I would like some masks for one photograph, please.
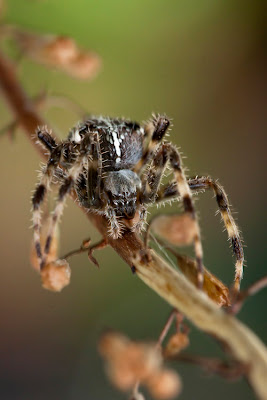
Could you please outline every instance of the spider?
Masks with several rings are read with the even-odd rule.
[[[67,195],[74,189],[82,207],[91,211],[105,216],[109,222],[109,235],[116,239],[122,236],[127,220],[127,226],[133,231],[140,232],[144,227],[147,215],[147,208],[152,205],[176,198],[182,200],[184,211],[195,221],[196,229],[194,237],[194,247],[198,270],[198,283],[200,288],[203,283],[203,255],[200,231],[192,195],[202,189],[212,189],[216,196],[217,204],[232,244],[233,251],[236,258],[235,271],[235,289],[239,290],[243,269],[243,251],[239,231],[231,213],[227,196],[221,185],[209,177],[198,177],[187,180],[183,168],[179,151],[172,143],[163,140],[170,124],[169,119],[164,115],[154,115],[149,121],[142,125],[125,119],[115,119],[100,117],[91,117],[78,125],[71,130],[67,139],[57,144],[47,127],[39,127],[36,132],[39,141],[49,152],[49,159],[41,174],[40,181],[36,188],[32,200],[33,214],[34,243],[41,270],[45,266],[55,229],[62,214]],[[54,178],[58,179],[59,185],[58,196],[43,251],[40,244],[41,221],[41,206]],[[167,165],[171,167],[175,179],[167,184],[161,185],[162,176]]]

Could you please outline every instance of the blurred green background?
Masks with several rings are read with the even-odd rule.
[[[190,0],[105,1],[75,0],[8,0],[2,20],[37,33],[51,33],[68,35],[76,39],[81,46],[94,50],[103,58],[103,70],[93,82],[81,82],[23,59],[18,68],[22,83],[29,94],[35,95],[46,87],[52,93],[64,94],[79,103],[91,113],[127,117],[140,121],[149,117],[152,112],[164,112],[173,119],[172,141],[179,146],[187,157],[186,162],[189,176],[207,174],[219,179],[229,195],[244,236],[246,263],[242,285],[247,286],[265,273],[265,174],[263,162],[265,154],[264,107],[264,1]],[[12,144],[7,137],[1,137],[0,145],[1,217],[1,280],[0,299],[1,321],[0,346],[1,380],[0,395],[1,399],[40,400],[46,399],[83,400],[126,399],[127,395],[117,392],[106,379],[102,362],[97,354],[96,343],[100,332],[106,327],[121,330],[134,339],[156,339],[170,310],[168,305],[130,273],[129,269],[110,248],[95,254],[101,266],[99,271],[82,255],[71,260],[72,276],[71,284],[60,294],[54,294],[42,289],[39,277],[32,269],[29,262],[29,250],[32,234],[30,228],[30,196],[36,182],[40,159],[21,129]],[[206,266],[228,284],[232,281],[234,274],[233,258],[219,216],[215,217],[216,204],[211,192],[198,196],[197,202],[203,236]],[[208,378],[194,366],[174,365],[182,376],[184,387],[180,399],[236,399],[253,399],[254,396],[244,379],[230,384],[217,377]],[[69,200],[61,225],[61,254],[77,247],[88,236],[98,241],[99,235],[77,207]],[[266,290],[250,299],[240,314],[240,318],[266,342]],[[43,114],[63,139],[78,117],[68,109],[52,109]],[[203,355],[222,356],[218,346],[207,336],[192,328],[190,352]],[[1,127],[12,120],[12,116],[2,100],[0,107]]]

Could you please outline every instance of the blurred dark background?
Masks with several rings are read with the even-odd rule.
[[[266,149],[264,122],[265,69],[264,64],[264,1],[186,0],[111,1],[67,0],[8,0],[1,21],[41,34],[52,33],[72,36],[81,46],[95,50],[103,59],[103,70],[93,82],[79,81],[24,59],[19,63],[18,72],[25,88],[32,97],[46,87],[52,93],[65,94],[94,114],[129,117],[138,121],[146,120],[152,112],[164,112],[174,120],[170,139],[183,150],[189,176],[207,174],[219,179],[228,193],[244,236],[246,263],[242,284],[243,288],[265,274],[265,184],[266,176],[263,162]],[[30,196],[36,182],[40,159],[22,131],[18,130],[13,144],[5,135],[0,138],[1,224],[1,278],[0,301],[1,318],[0,349],[1,376],[0,397],[5,400],[82,399],[100,400],[128,398],[111,387],[104,374],[104,368],[96,349],[97,338],[104,327],[120,329],[134,339],[156,339],[169,312],[169,306],[135,277],[110,248],[96,254],[101,267],[98,271],[84,255],[71,259],[72,283],[58,295],[42,289],[39,277],[30,266],[29,251],[32,234],[30,228]],[[197,202],[204,242],[205,265],[228,285],[233,281],[234,262],[219,216],[215,217],[216,203],[211,192],[199,196]],[[204,398],[209,399],[253,399],[254,395],[244,380],[230,384],[217,377],[208,378],[196,366],[175,365],[182,377],[184,386],[180,399]],[[61,225],[61,254],[77,247],[86,236],[98,241],[99,235],[76,206],[69,200]],[[249,300],[239,317],[266,342],[267,321],[265,309],[266,290]],[[44,115],[62,139],[77,121],[77,116],[68,109],[50,109]],[[213,356],[222,354],[212,339],[192,328],[190,352]],[[1,127],[11,121],[12,116],[2,100],[0,107]]]

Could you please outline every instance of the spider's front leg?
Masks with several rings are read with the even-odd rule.
[[[183,204],[185,213],[188,213],[194,222],[195,227],[194,234],[194,245],[196,260],[198,268],[198,287],[202,289],[203,283],[203,253],[199,226],[190,188],[186,179],[182,166],[180,154],[176,148],[170,143],[164,143],[159,146],[157,153],[155,155],[147,174],[143,178],[143,186],[142,190],[143,194],[141,200],[143,204],[155,203],[161,180],[168,160],[174,172],[175,179]]]
[[[52,215],[52,218],[48,232],[44,248],[44,253],[41,262],[40,266],[41,270],[45,265],[50,249],[53,237],[54,237],[56,227],[59,220],[63,212],[64,207],[67,196],[70,192],[73,187],[76,180],[83,169],[83,163],[79,156],[73,166],[69,169],[68,174],[63,183],[59,188],[57,200],[55,208]]]
[[[153,115],[152,117],[144,126],[145,137],[149,137],[149,141],[146,148],[143,149],[143,153],[142,157],[135,167],[134,170],[140,177],[144,169],[149,162],[153,157],[157,149],[165,135],[170,125],[170,122],[166,115]],[[132,225],[132,231],[142,232],[146,223],[147,215],[147,206],[143,204],[140,198],[139,213],[139,218],[137,222]],[[141,198],[143,197],[143,187],[142,190]]]
[[[72,188],[76,179],[77,179],[83,168],[83,163],[82,161],[85,156],[83,151],[79,153],[77,152],[83,147],[68,141],[64,142],[58,145],[56,143],[46,128],[42,128],[37,131],[38,138],[45,147],[50,151],[50,156],[45,171],[42,172],[40,182],[36,188],[35,192],[32,199],[33,209],[33,217],[34,243],[39,264],[41,269],[45,266],[50,249],[56,226],[59,219],[62,214],[66,197]],[[52,180],[55,175],[57,167],[64,164],[65,174],[62,178],[63,182],[60,187],[58,192],[58,196],[56,204],[45,240],[44,250],[42,251],[40,236],[41,236],[41,207]]]
[[[229,201],[225,191],[219,182],[209,177],[196,177],[188,180],[189,187],[193,193],[202,190],[208,189],[213,191],[216,197],[216,202],[230,240],[231,240],[233,252],[236,258],[234,288],[236,292],[240,290],[240,283],[242,278],[243,272],[244,254],[240,232],[231,212]],[[180,196],[176,183],[172,183],[162,187],[158,194],[157,202],[165,201]]]
[[[51,182],[53,178],[54,172],[58,165],[61,156],[62,146],[57,144],[46,127],[41,127],[37,129],[37,136],[42,145],[47,149],[50,153],[49,159],[45,168],[41,173],[40,181],[36,188],[32,198],[33,214],[33,222],[34,240],[34,244],[40,267],[41,266],[43,257],[41,246],[40,234],[41,228],[41,207],[44,201],[46,195],[50,187]]]
[[[142,157],[135,167],[134,170],[137,174],[141,175],[143,168],[146,166],[153,156],[159,144],[162,140],[166,133],[169,127],[170,123],[169,119],[164,115],[154,115],[144,126],[145,136],[149,137],[149,142],[147,146],[143,151]]]

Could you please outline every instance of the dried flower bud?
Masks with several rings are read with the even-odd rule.
[[[148,379],[160,369],[162,362],[162,357],[159,350],[156,348],[154,343],[139,343],[131,341],[120,333],[110,332],[101,337],[99,346],[99,350],[101,354],[105,359],[107,363],[107,373],[112,383],[120,389],[125,391],[131,389],[137,381],[144,382]]]
[[[122,391],[127,391],[131,389],[134,385],[136,383],[136,379],[135,376],[130,369],[123,370],[115,365],[111,364],[107,364],[106,368],[106,372],[108,376],[111,383],[118,389]]]
[[[91,79],[95,77],[100,69],[101,65],[101,61],[99,57],[95,54],[91,53],[79,52],[77,56],[68,63],[64,65],[64,70],[70,75],[76,78],[83,79]]]
[[[160,400],[167,400],[175,397],[181,392],[182,386],[181,380],[179,376],[175,371],[167,369],[163,369],[153,376],[147,383],[148,388],[153,398]]]
[[[52,65],[57,66],[64,65],[69,62],[76,57],[78,49],[74,40],[70,38],[60,36],[56,37],[50,36],[52,37],[47,37],[47,41],[40,50],[39,56],[41,61],[42,59],[44,63],[48,63]]]
[[[110,359],[114,358],[119,352],[119,354],[126,349],[130,342],[130,340],[125,336],[118,332],[112,331],[108,331],[101,335],[98,345],[98,349],[100,354],[106,359]]]
[[[140,343],[130,342],[130,343],[122,354],[122,357],[116,365],[120,365],[121,370],[129,370],[133,374],[135,382],[137,380],[143,381],[153,374],[160,367],[162,362],[162,358],[160,352],[155,347],[155,343]]]
[[[41,271],[41,275],[43,286],[44,288],[55,292],[59,292],[66,286],[70,283],[71,270],[67,261],[65,260],[58,260],[56,261],[52,261],[49,263],[47,263]]]
[[[31,58],[34,61],[50,67],[55,67],[76,78],[81,79],[93,79],[99,71],[101,66],[101,60],[97,55],[80,49],[74,39],[65,36],[45,35],[38,35],[23,31],[10,26],[9,33],[14,39],[24,54]]]
[[[151,228],[155,234],[159,235],[170,243],[177,246],[190,245],[193,241],[197,231],[197,225],[195,220],[188,214],[183,214],[181,215],[161,215],[154,219],[151,224]]]
[[[189,338],[187,334],[183,332],[177,332],[177,333],[171,336],[164,350],[164,355],[165,353],[166,357],[171,356],[173,356],[177,354],[182,350],[187,347],[188,347],[189,343]]]

